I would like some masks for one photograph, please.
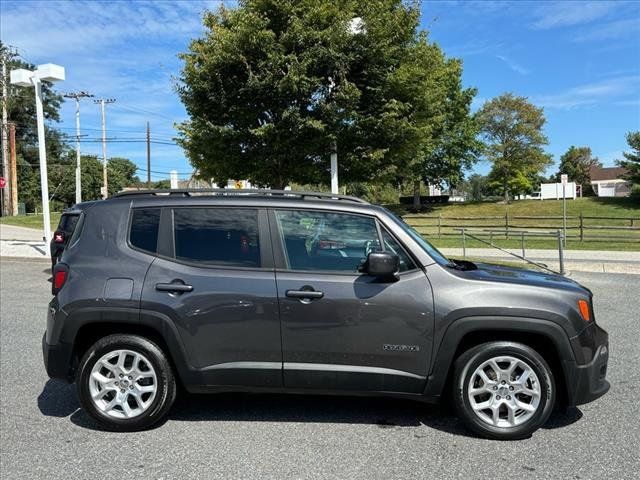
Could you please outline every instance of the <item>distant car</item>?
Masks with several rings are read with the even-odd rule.
[[[74,231],[81,213],[88,207],[96,203],[96,201],[89,201],[77,204],[67,209],[62,214],[58,225],[52,236],[50,243],[50,249],[52,268],[54,267],[59,260]]]

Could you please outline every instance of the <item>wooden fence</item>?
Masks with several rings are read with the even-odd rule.
[[[517,215],[479,216],[430,216],[409,214],[403,216],[404,220],[422,234],[439,238],[460,235],[459,228],[472,228],[477,231],[482,229],[493,230],[486,232],[485,236],[495,238],[518,238],[518,233],[524,231],[549,230],[563,230],[563,216],[521,216]],[[622,242],[640,242],[640,217],[616,217],[588,216],[580,214],[579,216],[566,216],[567,239],[576,241],[603,242],[611,241]],[[495,229],[501,230],[498,234]]]

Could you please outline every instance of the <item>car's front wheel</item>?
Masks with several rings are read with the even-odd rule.
[[[91,346],[82,359],[77,380],[78,393],[81,404],[87,413],[107,429],[123,431],[133,431],[148,428],[160,420],[167,412],[174,401],[176,393],[176,385],[170,363],[161,349],[154,343],[140,336],[118,334],[104,337]]]
[[[454,399],[457,413],[467,427],[478,434],[488,438],[504,440],[518,439],[527,437],[545,423],[552,411],[556,395],[554,378],[552,371],[542,356],[526,345],[510,342],[489,342],[472,348],[461,355],[456,361],[454,368]]]

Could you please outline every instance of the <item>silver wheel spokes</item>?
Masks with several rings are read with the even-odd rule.
[[[471,407],[477,416],[490,425],[506,428],[518,426],[530,419],[538,409],[541,397],[541,386],[532,368],[525,362],[520,359],[509,356],[498,356],[490,359],[481,364],[471,376],[468,387],[468,397]]]
[[[130,350],[115,350],[102,356],[94,365],[89,378],[89,391],[94,405],[106,415],[116,418],[130,418],[137,417],[149,408],[157,393],[157,379],[156,374],[149,360],[140,353]]]

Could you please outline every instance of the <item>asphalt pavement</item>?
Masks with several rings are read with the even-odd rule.
[[[136,433],[103,433],[79,408],[74,386],[48,379],[43,367],[40,346],[50,294],[49,273],[46,262],[2,259],[0,265],[0,477],[61,479],[110,478],[282,479],[286,478],[355,479],[435,478],[498,479],[528,478],[609,479],[637,478],[640,467],[640,410],[636,394],[640,379],[640,320],[636,302],[640,293],[640,275],[576,273],[572,277],[594,290],[596,319],[610,334],[609,393],[596,402],[554,414],[548,424],[528,439],[509,443],[474,438],[448,410],[407,401],[364,398],[234,394],[198,396],[183,395],[172,410],[167,421],[153,430]]]

